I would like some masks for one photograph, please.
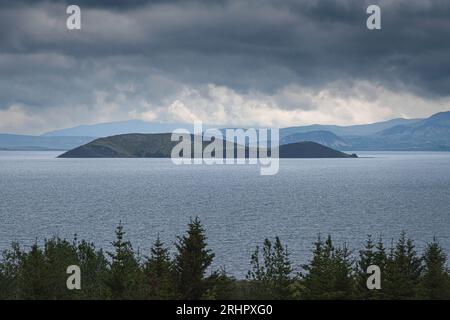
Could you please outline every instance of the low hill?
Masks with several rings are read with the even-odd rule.
[[[170,158],[173,147],[179,143],[171,141],[171,134],[127,134],[97,139],[85,145],[78,147],[60,155],[60,158]],[[298,142],[300,143],[287,144],[280,147],[279,158],[347,158],[352,156],[332,149],[314,142]],[[203,142],[204,147],[210,143]],[[248,148],[246,148],[246,154],[248,154]],[[224,155],[226,153],[224,147]]]
[[[333,149],[314,142],[304,141],[290,144],[280,145],[279,150],[280,158],[355,158],[358,157],[354,154],[350,155]]]

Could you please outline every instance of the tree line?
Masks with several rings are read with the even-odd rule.
[[[209,270],[215,255],[208,247],[205,231],[199,219],[191,219],[185,234],[177,237],[175,244],[175,254],[171,255],[169,250],[158,237],[147,255],[141,255],[126,238],[122,223],[116,228],[112,251],[97,249],[94,244],[76,238],[72,241],[55,237],[44,241],[43,247],[36,244],[26,251],[16,243],[3,252],[0,262],[0,299],[198,299],[450,299],[450,276],[446,264],[446,256],[436,239],[429,243],[421,256],[417,253],[414,243],[403,233],[397,241],[386,248],[381,238],[375,241],[369,236],[363,249],[355,254],[345,245],[335,246],[330,235],[323,240],[320,236],[315,243],[311,260],[298,271],[292,263],[288,249],[278,237],[265,240],[261,246],[257,246],[250,258],[250,269],[245,279],[236,279],[223,270]],[[81,271],[81,290],[68,290],[66,283],[68,275],[65,269],[70,265],[78,265]],[[367,267],[376,264],[381,270],[381,290],[369,290],[366,284],[368,276]]]

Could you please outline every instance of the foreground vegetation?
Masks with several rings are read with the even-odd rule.
[[[134,250],[131,243],[125,240],[123,226],[118,225],[112,252],[105,252],[82,240],[69,241],[57,238],[46,240],[43,246],[33,245],[29,250],[25,250],[15,243],[3,253],[0,263],[0,299],[450,299],[450,278],[446,265],[446,256],[436,240],[428,244],[422,255],[418,255],[412,241],[403,234],[390,248],[385,248],[381,239],[375,242],[369,237],[363,249],[354,255],[346,246],[335,246],[330,236],[323,240],[319,237],[315,243],[311,261],[297,270],[291,262],[289,252],[277,236],[274,240],[266,239],[261,248],[257,247],[250,258],[250,268],[246,279],[234,279],[223,270],[209,271],[215,254],[207,247],[205,232],[197,217],[189,223],[186,234],[177,238],[175,255],[171,256],[168,248],[157,238],[147,257]],[[68,290],[66,286],[66,268],[70,265],[77,265],[81,268],[82,290]],[[382,290],[367,290],[367,267],[374,264],[381,268]]]

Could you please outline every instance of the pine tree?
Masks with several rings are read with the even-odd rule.
[[[108,290],[105,284],[105,279],[107,279],[108,271],[108,262],[102,250],[97,250],[94,245],[83,240],[79,242],[75,239],[74,243],[77,249],[77,258],[82,276],[82,289],[77,292],[80,299],[104,299],[108,297]]]
[[[44,300],[53,298],[49,283],[48,272],[49,265],[46,263],[44,254],[37,244],[35,243],[29,252],[23,252],[20,257],[20,261],[18,279],[18,299],[25,299],[29,300],[40,299]]]
[[[244,297],[239,296],[239,293],[236,279],[228,275],[225,269],[222,268],[218,271],[216,271],[210,276],[206,280],[208,283],[208,290],[202,298],[209,300],[224,300],[237,299],[241,299]]]
[[[356,290],[357,298],[364,299],[379,299],[383,298],[383,277],[384,275],[387,257],[382,238],[380,237],[377,243],[374,243],[371,236],[369,235],[365,245],[364,249],[359,251],[359,260],[357,264],[356,275],[356,281],[357,285]],[[368,266],[375,265],[380,268],[381,276],[381,284],[382,290],[369,290],[367,287],[367,280],[369,276],[367,273]]]
[[[173,265],[170,257],[168,248],[165,248],[158,235],[158,237],[151,249],[151,255],[146,262],[144,266],[144,272],[149,282],[150,288],[150,297],[153,299],[171,299],[176,298],[174,280]]]
[[[43,253],[45,262],[47,264],[46,273],[47,284],[51,300],[52,299],[74,299],[80,292],[77,290],[68,290],[66,284],[67,277],[66,270],[69,265],[79,265],[79,262],[77,258],[77,250],[75,245],[64,239],[55,237],[45,241]]]
[[[204,276],[207,269],[211,264],[214,256],[210,249],[207,249],[206,236],[203,228],[197,216],[196,218],[189,223],[187,233],[185,236],[178,236],[176,245],[177,253],[175,259],[175,267],[177,286],[181,298],[194,300],[199,299],[205,294],[208,288]]]
[[[356,276],[358,297],[364,299],[372,299],[372,293],[367,287],[367,279],[368,277],[367,272],[367,268],[371,265],[375,264],[375,253],[374,251],[375,245],[372,240],[371,235],[368,235],[364,249],[359,251],[359,260],[357,264]]]
[[[414,244],[411,239],[407,239],[404,231],[395,245],[395,249],[392,245],[390,254],[386,265],[385,278],[385,285],[383,291],[387,299],[413,299],[417,297],[417,291],[421,270],[421,260],[417,255]]]
[[[291,285],[293,281],[292,277],[293,269],[292,264],[290,260],[290,255],[288,249],[282,245],[280,238],[276,236],[275,241],[273,258],[273,271],[274,287],[275,297],[279,299],[285,299],[290,298],[291,294]]]
[[[342,247],[336,249],[332,257],[333,287],[333,295],[330,297],[333,299],[352,299],[354,290],[354,282],[352,273],[353,269],[353,262],[351,258],[351,253],[345,243]]]
[[[382,273],[382,275],[386,268],[387,258],[386,249],[385,249],[383,241],[381,237],[380,237],[376,245],[376,250],[374,253],[373,261],[375,265],[379,266]]]
[[[435,300],[440,299],[450,299],[450,286],[448,272],[446,269],[446,256],[435,238],[433,242],[428,244],[423,256],[424,266],[423,274],[421,279],[420,288],[420,298],[431,299]]]
[[[352,275],[353,263],[351,259],[351,254],[345,245],[341,248],[335,248],[333,244],[330,235],[324,243],[319,237],[315,244],[315,248],[311,262],[303,267],[307,273],[302,275],[303,281],[303,288],[302,297],[306,299],[348,299],[353,297],[353,289],[354,285]]]
[[[0,300],[13,299],[18,299],[18,286],[19,272],[21,267],[20,262],[23,253],[18,243],[12,242],[11,249],[3,251],[2,258],[0,265]]]
[[[326,256],[324,249],[324,244],[320,236],[314,244],[315,248],[313,251],[313,256],[311,262],[308,264],[303,265],[303,268],[306,272],[306,274],[302,274],[303,282],[301,297],[305,299],[322,299],[329,287],[330,278],[327,272],[327,266],[328,260],[331,256]],[[329,252],[329,248],[327,251]]]
[[[107,252],[107,253],[111,259],[109,272],[106,279],[106,285],[110,292],[110,297],[113,299],[124,299],[143,298],[143,289],[144,277],[139,266],[139,263],[135,257],[135,253],[130,242],[124,240],[125,231],[124,233],[122,223],[119,223],[119,225],[116,229],[116,239],[112,244],[115,250],[114,252]]]
[[[289,258],[289,254],[287,247],[283,247],[279,238],[280,237],[276,237],[274,246],[269,239],[265,239],[263,247],[263,261],[259,261],[259,247],[257,247],[251,258],[251,265],[252,269],[247,273],[247,279],[251,281],[253,286],[252,295],[259,299],[287,299],[291,297],[292,293],[291,286],[294,280],[292,276],[293,269]]]

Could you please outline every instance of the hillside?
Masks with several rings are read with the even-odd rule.
[[[76,148],[60,155],[60,158],[170,158],[173,147],[179,142],[174,142],[170,140],[171,134],[127,134],[97,139],[85,145]],[[280,158],[347,158],[351,156],[313,142],[301,142],[299,143],[287,144],[280,147]],[[204,147],[209,143],[204,142]],[[248,154],[248,147],[245,153]]]
[[[327,131],[341,137],[350,136],[364,136],[371,135],[384,130],[400,125],[406,125],[413,124],[422,120],[423,119],[405,119],[399,118],[385,121],[368,124],[354,125],[347,126],[329,125],[323,125],[317,124],[313,125],[301,126],[287,127],[280,130],[280,138],[286,137],[293,134],[310,132],[317,131]]]
[[[398,125],[381,131],[373,135],[361,137],[346,137],[346,140],[349,141],[352,150],[394,150],[417,151],[450,151],[450,112],[441,112],[420,121],[409,124]],[[347,147],[342,149],[349,150]]]
[[[333,149],[314,142],[305,141],[289,144],[281,145],[279,148],[280,158],[356,158],[356,155],[350,155]]]

